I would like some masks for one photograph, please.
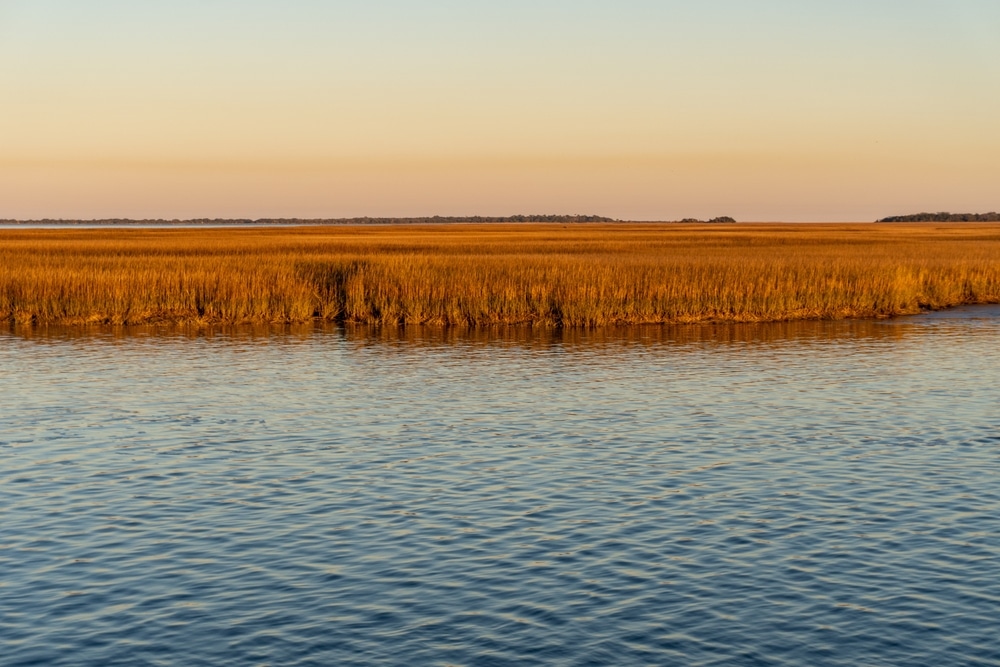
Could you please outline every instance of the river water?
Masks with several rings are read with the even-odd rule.
[[[883,322],[833,322],[576,331],[307,328],[267,329],[3,330],[0,340],[0,665],[998,665],[1000,649],[1000,310],[985,307]]]

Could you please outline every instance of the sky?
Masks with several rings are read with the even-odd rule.
[[[595,214],[638,221],[729,215],[743,221],[858,221],[921,211],[985,212],[1000,209],[1000,1],[985,0],[271,0],[0,0],[0,218],[323,217],[444,215]]]

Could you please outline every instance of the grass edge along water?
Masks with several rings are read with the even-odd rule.
[[[1000,302],[1000,224],[901,225],[827,224],[682,225],[650,224],[498,224],[199,229],[0,229],[0,320],[16,324],[40,324],[293,323],[314,320],[370,324],[428,324],[458,326],[528,325],[554,327],[713,322],[758,322],[809,319],[882,318],[965,304]]]

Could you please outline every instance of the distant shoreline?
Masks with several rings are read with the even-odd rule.
[[[656,224],[672,223],[691,224],[736,223],[735,219],[725,216],[704,220],[689,218],[673,221],[632,221],[594,215],[517,215],[513,216],[453,216],[395,217],[315,218],[258,218],[137,219],[123,218],[93,219],[70,219],[54,218],[23,220],[13,219],[0,219],[0,227],[127,227],[235,227],[258,226],[262,227],[301,226],[416,225],[437,224],[504,224],[527,223],[544,224],[615,223],[638,224],[645,222]]]
[[[691,218],[675,220],[632,220],[593,215],[516,215],[510,216],[356,217],[352,218],[222,218],[160,219],[119,218],[83,219],[48,218],[38,219],[0,219],[0,228],[193,228],[282,227],[366,226],[447,225],[476,224],[645,224],[660,225],[736,224],[737,220],[727,215],[706,220]],[[845,224],[913,223],[987,223],[1000,222],[1000,213],[955,214],[942,212],[891,216],[874,221],[850,220],[805,222],[793,220],[766,220],[738,221],[744,224],[830,225]]]
[[[594,222],[599,223],[620,222],[614,218],[592,215],[516,215],[512,216],[464,216],[386,217],[322,218],[205,218],[179,219],[142,219],[120,218],[88,219],[57,219],[53,218],[26,220],[0,219],[0,225],[53,226],[209,226],[299,226],[417,224],[476,223],[577,223]]]
[[[921,213],[888,217],[878,220],[879,223],[936,222],[1000,222],[1000,213],[994,212],[973,214],[969,213],[954,214],[947,212],[930,213],[926,212]]]

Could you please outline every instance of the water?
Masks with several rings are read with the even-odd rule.
[[[191,331],[165,329],[10,331],[0,334],[0,665],[1000,665],[1000,313],[994,308],[891,321],[633,329],[586,332],[295,329]]]

